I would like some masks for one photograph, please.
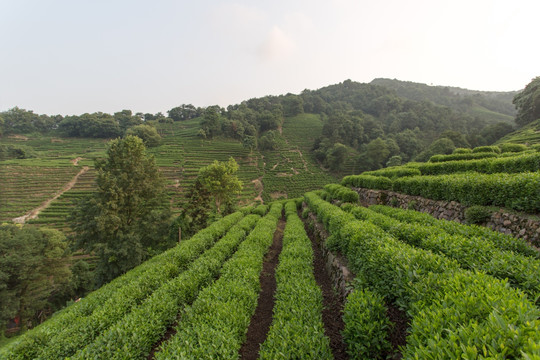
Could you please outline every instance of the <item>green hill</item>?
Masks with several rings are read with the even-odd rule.
[[[373,80],[371,84],[382,86],[394,90],[398,96],[417,101],[430,101],[436,104],[447,106],[457,111],[478,117],[488,123],[505,122],[513,125],[516,110],[512,102],[513,98],[519,91],[498,92],[470,90],[456,87],[440,86],[432,86],[424,84],[393,79],[378,78]]]
[[[524,144],[529,145],[540,144],[540,119],[539,119],[505,136],[497,141],[496,144],[513,143]]]

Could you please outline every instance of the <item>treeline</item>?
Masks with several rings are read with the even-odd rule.
[[[455,148],[488,145],[514,130],[511,124],[503,122],[494,123],[430,101],[409,99],[399,96],[394,89],[372,84],[364,84],[347,80],[342,83],[315,90],[305,90],[299,95],[290,94],[252,99],[224,108],[213,106],[203,109],[199,135],[206,139],[223,136],[241,140],[246,147],[267,150],[276,149],[277,133],[285,118],[304,113],[319,114],[324,122],[322,136],[313,144],[313,154],[320,163],[336,172],[350,172],[351,168],[345,169],[345,163],[353,164],[354,172],[372,170],[413,160],[424,161],[437,154],[450,154]],[[485,96],[481,99],[511,106],[511,100]],[[509,113],[509,108],[500,110]]]
[[[398,96],[417,101],[427,100],[437,104],[450,107],[457,111],[466,112],[476,105],[481,106],[492,111],[511,116],[516,116],[516,110],[512,103],[514,96],[518,93],[517,91],[499,92],[478,91],[446,86],[430,86],[426,84],[390,79],[379,78],[373,80],[371,84],[382,86],[394,90]]]

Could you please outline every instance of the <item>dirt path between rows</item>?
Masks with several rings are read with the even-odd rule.
[[[40,212],[50,205],[50,203],[58,198],[64,193],[72,188],[76,183],[79,177],[84,174],[89,170],[89,166],[84,166],[62,189],[51,198],[42,203],[40,206],[32,210],[23,216],[12,219],[13,222],[23,224],[28,220],[37,218]]]
[[[273,243],[265,257],[263,265],[263,269],[260,276],[261,291],[258,298],[258,304],[255,312],[251,319],[247,334],[246,339],[240,350],[240,358],[244,360],[253,360],[258,359],[259,355],[260,346],[266,339],[273,317],[273,310],[275,301],[274,296],[276,289],[276,284],[275,271],[278,263],[278,259],[282,249],[283,232],[286,222],[283,217],[279,221],[276,230],[274,234]]]
[[[346,348],[341,333],[345,327],[342,318],[342,313],[344,306],[342,299],[338,296],[335,290],[330,277],[327,271],[323,253],[318,243],[315,239],[313,232],[305,222],[304,223],[306,232],[311,240],[314,255],[313,262],[313,266],[315,279],[323,294],[323,307],[322,318],[324,326],[324,333],[330,340],[330,344],[334,359],[337,360],[347,359],[349,358],[346,352]]]

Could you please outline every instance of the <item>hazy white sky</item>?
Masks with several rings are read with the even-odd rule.
[[[16,106],[40,113],[67,115],[99,111],[112,113],[126,108],[138,112],[164,112],[183,103],[205,106],[216,104],[224,106],[254,97],[300,92],[304,89],[315,89],[349,79],[365,83],[380,77],[481,90],[520,90],[540,73],[540,54],[538,20],[540,4],[539,0],[424,0],[273,0],[269,1],[171,0],[33,0],[0,0],[0,111]]]

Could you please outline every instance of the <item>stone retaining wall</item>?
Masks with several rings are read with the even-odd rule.
[[[412,209],[429,214],[438,219],[444,219],[464,223],[466,207],[454,201],[449,202],[432,200],[417,196],[413,196],[385,190],[376,190],[361,188],[352,188],[359,193],[360,203],[365,206],[379,204],[407,209]],[[540,247],[540,221],[531,219],[507,212],[503,208],[493,214],[488,222],[482,225],[503,233],[511,235],[515,237],[524,239],[536,247]]]
[[[350,285],[354,278],[354,274],[348,269],[346,260],[344,257],[335,254],[328,250],[324,245],[325,242],[328,237],[328,234],[323,225],[319,223],[315,215],[310,212],[307,221],[308,226],[312,229],[315,241],[322,251],[326,266],[326,270],[330,277],[334,288],[344,301],[352,289]],[[303,207],[306,208],[307,206],[304,202]]]

